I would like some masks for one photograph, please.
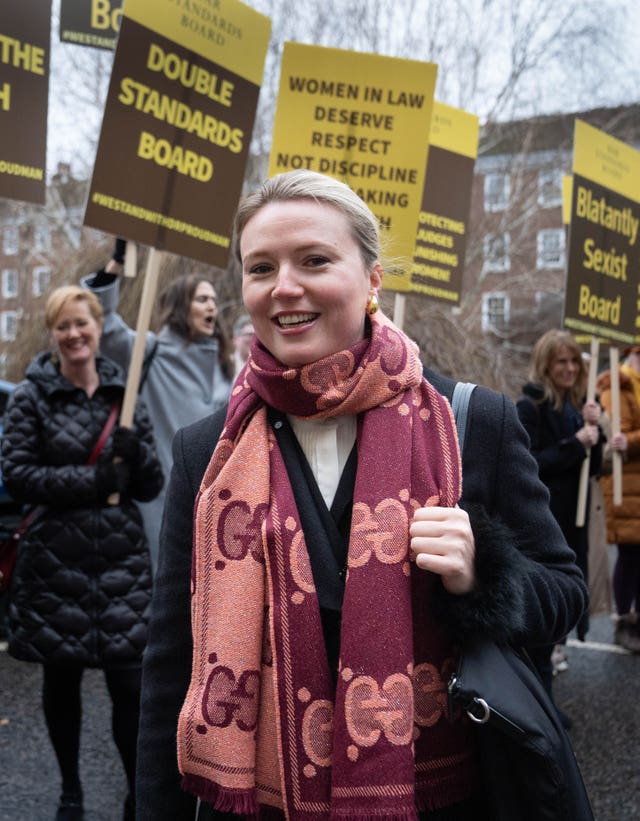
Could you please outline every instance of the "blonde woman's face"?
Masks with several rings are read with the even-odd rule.
[[[316,361],[355,344],[364,337],[365,310],[369,295],[381,286],[381,267],[377,263],[369,271],[365,267],[359,246],[353,237],[346,217],[334,207],[308,200],[271,203],[261,208],[247,223],[241,235],[240,246],[243,274],[243,299],[258,339],[279,361],[288,366],[297,367]]]
[[[86,301],[82,300],[71,300],[64,305],[58,314],[50,332],[51,345],[58,351],[62,366],[76,366],[81,365],[93,359],[98,351],[102,327],[100,323],[93,316]]]
[[[552,360],[549,369],[549,377],[552,383],[557,390],[562,393],[572,388],[575,384],[580,372],[580,360],[577,354],[573,352],[567,347],[561,346],[556,355]]]

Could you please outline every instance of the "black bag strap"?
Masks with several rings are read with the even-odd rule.
[[[476,386],[475,383],[458,381],[455,385],[451,401],[451,405],[456,425],[460,450],[460,454],[463,454],[465,440],[468,421],[468,414],[471,395]]]
[[[149,370],[157,351],[159,343],[157,338],[155,338],[151,348],[144,358],[141,370],[141,376],[138,388],[138,393],[141,393],[149,373]]]

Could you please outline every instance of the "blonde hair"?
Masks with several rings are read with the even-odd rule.
[[[241,201],[236,212],[234,223],[235,251],[237,258],[241,263],[240,248],[240,239],[248,221],[262,208],[271,202],[284,202],[300,200],[308,200],[333,207],[344,216],[349,224],[352,235],[359,247],[365,267],[369,270],[380,258],[380,230],[378,220],[361,198],[346,184],[332,177],[308,170],[297,170],[280,174],[268,179],[255,191],[245,196]]]
[[[584,401],[587,379],[587,369],[582,354],[581,348],[575,339],[568,331],[560,330],[550,330],[541,336],[536,343],[532,352],[531,362],[529,372],[529,379],[541,385],[544,391],[544,399],[548,400],[556,410],[561,410],[564,399],[567,398],[570,403],[576,410],[580,410]],[[550,369],[561,348],[567,348],[579,363],[579,370],[578,375],[573,386],[566,395],[559,392],[553,383],[550,376]]]
[[[103,309],[99,300],[93,292],[76,285],[67,285],[56,288],[48,297],[45,307],[45,325],[48,331],[52,330],[60,313],[65,306],[71,302],[85,302],[94,320],[101,324],[103,317]]]

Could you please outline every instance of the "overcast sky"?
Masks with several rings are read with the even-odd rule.
[[[578,54],[576,63],[566,76],[567,68],[539,72],[533,75],[520,96],[518,113],[525,116],[535,113],[555,113],[559,111],[577,111],[600,106],[613,106],[623,103],[638,102],[640,83],[640,2],[636,0],[609,0],[608,8],[620,13],[620,33],[611,36],[613,53],[617,64],[601,71],[598,56],[586,52]],[[50,174],[54,171],[58,161],[70,162],[74,173],[78,175],[89,173],[93,162],[89,146],[92,134],[95,142],[101,125],[102,109],[98,104],[81,104],[77,91],[86,92],[86,78],[70,76],[68,57],[85,61],[91,67],[87,73],[95,80],[92,62],[102,60],[104,74],[108,77],[109,53],[81,46],[60,43],[58,19],[60,0],[53,0],[52,42],[47,166]],[[506,40],[497,31],[491,46],[491,59],[485,59],[482,80],[484,93],[480,95],[472,112],[478,114],[482,121],[491,105],[492,96],[503,80],[504,55],[508,50]],[[436,98],[452,105],[461,104],[455,99],[443,98],[441,88],[453,97],[460,93],[464,77],[456,78],[451,70],[439,82]],[[325,0],[298,0],[297,9],[299,14],[312,16],[319,9],[325,9],[331,4]],[[483,0],[467,0],[466,8],[475,7],[479,26],[485,6]],[[263,13],[270,8],[270,0],[250,0],[249,5]],[[388,8],[397,10],[402,0],[388,0]],[[439,0],[445,9],[455,4],[455,0]],[[418,11],[429,0],[417,0]],[[530,0],[520,0],[519,7],[525,7]],[[616,73],[623,65],[628,69],[621,75]],[[501,43],[504,47],[503,56],[499,55]],[[394,52],[393,56],[412,56]],[[614,12],[609,18],[613,22],[616,16]],[[304,34],[297,39],[306,42]],[[585,4],[591,0],[576,0]],[[556,9],[566,4],[555,4]]]

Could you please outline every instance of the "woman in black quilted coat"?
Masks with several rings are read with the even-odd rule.
[[[128,779],[130,792],[125,803],[125,819],[134,817],[133,793],[142,650],[145,646],[152,583],[149,552],[136,500],[145,501],[155,498],[162,486],[162,472],[156,454],[150,422],[144,407],[138,404],[132,429],[116,427],[94,464],[87,463],[114,404],[123,398],[124,373],[111,361],[97,356],[102,325],[102,308],[93,293],[74,285],[54,290],[46,304],[45,319],[54,353],[39,354],[30,364],[24,381],[17,387],[7,408],[2,443],[2,468],[6,487],[18,502],[45,507],[22,536],[10,592],[9,651],[15,658],[43,664],[43,707],[49,733],[61,771],[62,793],[56,821],[76,821],[83,818],[82,795],[78,766],[81,713],[80,685],[84,667],[103,668],[113,705],[113,733]],[[119,493],[115,505],[108,497]]]

